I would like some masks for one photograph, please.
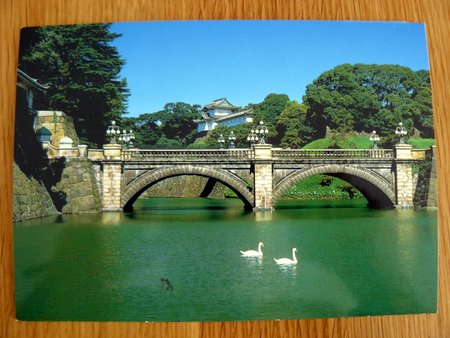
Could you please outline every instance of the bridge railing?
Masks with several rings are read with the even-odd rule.
[[[324,159],[322,158],[331,159],[391,159],[394,157],[394,153],[392,149],[273,149],[272,154],[273,158],[282,159]]]
[[[128,150],[124,150],[122,153],[123,159],[151,160],[158,161],[167,161],[174,160],[178,161],[191,160],[217,160],[221,161],[226,160],[248,160],[252,158],[252,151],[249,149],[174,149],[161,150],[157,149],[132,149]]]

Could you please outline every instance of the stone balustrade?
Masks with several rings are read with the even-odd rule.
[[[252,151],[249,149],[174,149],[169,149],[165,150],[157,149],[130,149],[121,151],[123,159],[150,161],[179,161],[211,160],[224,161],[233,160],[248,160],[252,158]]]
[[[235,149],[121,149],[121,160],[159,161],[210,160],[249,160],[254,159],[254,149],[240,149]],[[390,149],[290,149],[271,148],[271,158],[275,160],[327,159],[383,159],[390,160],[394,158],[394,152]],[[104,159],[104,154],[102,149],[88,149],[88,153],[87,157],[93,160],[100,160]],[[414,159],[423,159],[425,155],[424,150],[420,150],[415,153]]]
[[[65,157],[66,158],[79,158],[88,156],[88,150],[86,145],[82,145],[74,146],[72,144],[64,145],[60,145],[59,147],[55,147],[49,142],[42,142],[42,147],[47,154],[47,158],[52,159]]]
[[[384,159],[388,160],[393,159],[394,154],[392,149],[280,149],[274,148],[271,153],[275,159],[293,159],[291,160],[300,159],[340,159]]]

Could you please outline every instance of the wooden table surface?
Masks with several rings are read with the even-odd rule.
[[[21,337],[201,337],[209,338],[222,337],[353,337],[357,338],[374,337],[450,337],[449,258],[448,168],[446,164],[450,155],[448,148],[448,132],[450,105],[450,0],[444,0],[214,0],[4,0],[0,1],[0,216],[0,338]],[[187,20],[210,19],[290,19],[313,20],[357,20],[425,22],[430,56],[435,126],[438,149],[439,205],[439,309],[437,314],[305,320],[202,323],[124,323],[102,322],[20,322],[15,320],[13,260],[12,193],[13,128],[15,105],[15,84],[20,27],[45,25],[123,21],[174,20]]]

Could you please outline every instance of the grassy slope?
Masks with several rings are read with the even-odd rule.
[[[368,149],[372,148],[372,143],[367,136],[352,136],[338,141],[337,144],[340,148],[347,149]],[[426,138],[410,138],[405,142],[413,146],[413,149],[426,149],[435,144],[435,140]],[[322,138],[309,143],[302,148],[306,149],[327,149],[332,142],[332,138]]]
[[[345,186],[349,184],[348,183],[338,178],[333,177],[332,180],[331,185],[327,186],[323,186],[320,184],[322,180],[325,175],[315,175],[302,180],[295,185],[286,192],[284,196],[288,198],[303,199],[342,199],[349,198],[349,194],[341,189],[341,188]],[[364,196],[358,191],[354,196],[354,198],[361,198]]]

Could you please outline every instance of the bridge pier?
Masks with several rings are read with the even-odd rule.
[[[412,146],[408,144],[396,144],[395,147],[395,184],[396,206],[398,208],[412,208],[414,205],[413,198],[414,200],[414,185],[413,181],[412,160]]]
[[[122,177],[122,161],[121,157],[122,149],[122,145],[112,144],[107,144],[103,146],[105,160],[103,161],[102,186],[102,195],[103,211],[121,211],[121,195],[122,191],[121,187]]]
[[[273,207],[273,171],[272,148],[271,144],[254,144],[254,210],[271,210]]]

